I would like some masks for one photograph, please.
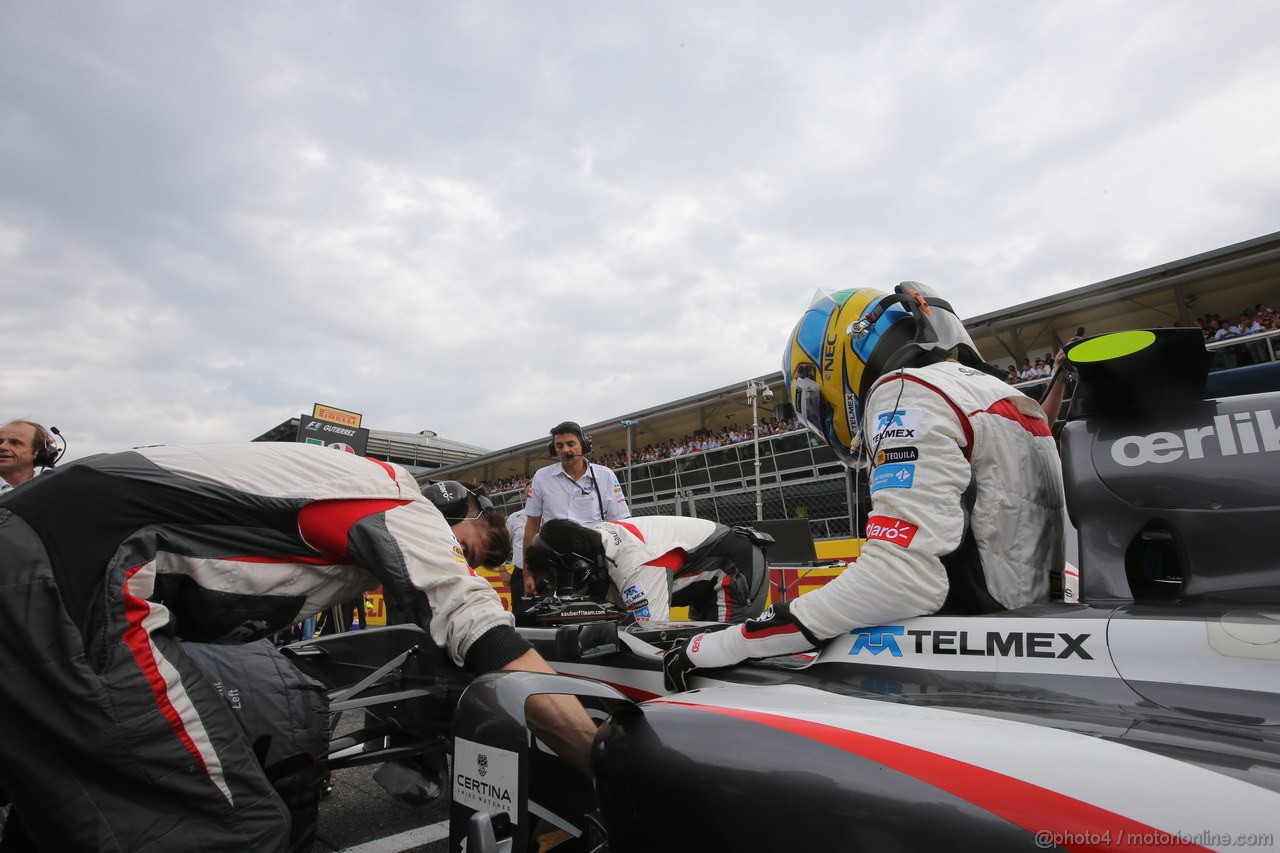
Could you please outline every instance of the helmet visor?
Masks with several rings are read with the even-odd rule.
[[[830,418],[829,408],[823,399],[815,365],[808,362],[800,362],[794,369],[791,384],[795,414],[800,423],[825,441],[827,436],[827,428]]]

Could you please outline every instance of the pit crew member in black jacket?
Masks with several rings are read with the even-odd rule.
[[[201,675],[178,641],[246,642],[286,628],[310,614],[381,584],[457,663],[476,673],[499,669],[553,670],[518,635],[492,586],[472,571],[459,541],[410,476],[398,467],[328,449],[299,444],[258,444],[146,448],[80,460],[0,498],[0,778],[37,847],[52,850],[282,850],[288,835],[288,817],[223,700]],[[593,726],[575,699],[547,697],[531,714],[565,757],[585,771]]]
[[[543,580],[563,571],[572,571],[575,560],[607,573],[615,603],[626,609],[634,620],[668,621],[672,606],[687,606],[691,620],[740,623],[761,613],[767,590],[765,560],[758,534],[744,528],[732,528],[704,519],[670,516],[647,516],[582,525],[562,518],[546,522],[531,544],[526,559],[527,567]]]

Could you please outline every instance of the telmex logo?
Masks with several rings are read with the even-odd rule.
[[[904,422],[903,419],[906,413],[905,410],[894,410],[886,412],[880,413],[878,419],[877,429],[882,430],[892,425],[898,426],[902,426]]]
[[[1174,462],[1184,457],[1190,460],[1202,459],[1209,455],[1222,457],[1280,451],[1280,433],[1272,411],[1265,410],[1214,416],[1212,424],[1187,429],[1179,433],[1163,431],[1140,435],[1125,436],[1115,441],[1111,448],[1111,457],[1117,463],[1126,467]]]
[[[873,416],[872,422],[874,426],[872,440],[875,444],[885,440],[915,439],[922,424],[922,411],[917,408],[895,409],[878,412]]]
[[[898,640],[903,637],[915,654],[954,655],[1042,658],[1066,658],[1074,656],[1086,660],[1095,659],[1084,647],[1091,633],[1073,634],[1048,632],[936,630],[907,629],[903,625],[853,629],[854,643],[848,654],[856,655],[865,650],[876,656],[887,650],[892,657],[904,657]]]

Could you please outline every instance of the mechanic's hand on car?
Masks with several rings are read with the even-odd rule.
[[[670,692],[682,692],[688,690],[688,676],[697,668],[688,655],[687,647],[692,638],[685,637],[679,640],[664,654],[663,661],[664,684]]]

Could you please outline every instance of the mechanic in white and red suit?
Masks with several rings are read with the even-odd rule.
[[[42,850],[148,851],[205,850],[279,851],[287,845],[290,820],[226,703],[183,650],[182,641],[240,643],[271,635],[320,610],[350,599],[380,584],[455,662],[475,674],[503,668],[553,672],[516,630],[492,586],[472,570],[467,555],[493,543],[483,517],[450,526],[403,468],[306,444],[255,443],[183,447],[151,447],[79,460],[0,498],[0,779],[35,846]],[[585,772],[594,726],[575,698],[542,695],[529,720],[565,758]],[[504,560],[510,544],[500,518],[495,527]]]
[[[784,376],[797,417],[853,466],[869,465],[871,507],[860,557],[831,582],[788,603],[777,603],[758,619],[722,631],[697,635],[671,649],[663,659],[669,689],[685,690],[692,669],[728,666],[749,658],[801,652],[857,627],[879,626],[922,614],[988,614],[1049,599],[1050,572],[1064,566],[1064,501],[1060,458],[1041,408],[1034,400],[1007,384],[999,370],[982,361],[956,313],[921,284],[906,281],[889,294],[867,288],[820,294],[796,326],[784,358]]]
[[[606,571],[613,590],[611,596],[636,620],[668,621],[672,605],[688,607],[691,620],[740,623],[761,613],[767,590],[763,541],[749,528],[732,528],[704,519],[670,516],[645,516],[583,525],[562,518],[544,523],[525,556],[527,567],[543,582],[567,570],[572,572],[575,560]]]

